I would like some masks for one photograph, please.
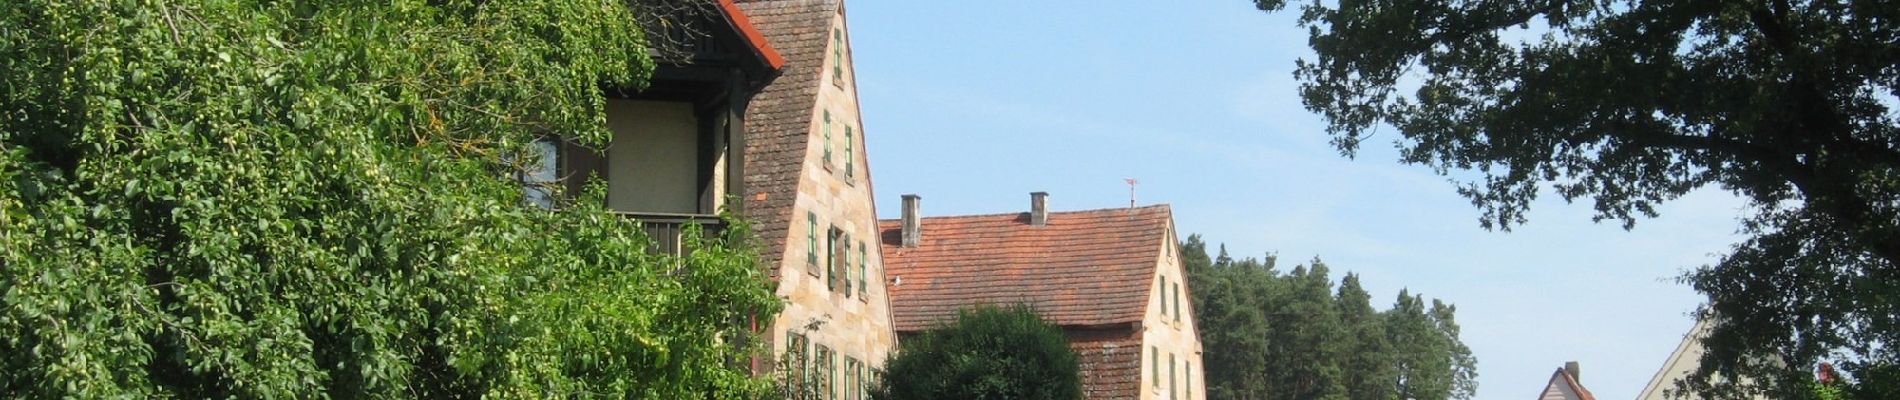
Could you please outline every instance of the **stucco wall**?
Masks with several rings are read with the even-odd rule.
[[[697,181],[698,145],[697,121],[690,103],[643,100],[609,99],[606,107],[609,128],[614,136],[607,153],[607,177],[609,181],[608,206],[616,210],[650,212],[693,213],[698,211],[699,197]]]
[[[878,237],[876,215],[864,148],[864,138],[847,46],[844,59],[845,79],[839,85],[832,76],[833,52],[828,43],[826,62],[820,71],[799,71],[822,74],[816,102],[810,117],[810,138],[782,257],[778,294],[790,301],[774,323],[773,335],[779,354],[785,351],[787,332],[796,331],[806,335],[812,345],[824,345],[838,353],[837,373],[844,374],[844,357],[860,361],[869,368],[879,369],[895,345]],[[849,275],[853,281],[850,295],[828,289],[824,270],[814,276],[808,269],[807,217],[817,215],[817,246],[821,271],[829,257],[827,231],[835,227],[849,237]],[[868,263],[863,294],[859,295],[859,247]],[[830,112],[831,142],[825,142],[824,114]],[[846,153],[844,126],[852,127],[850,153]],[[855,178],[845,177],[846,154],[850,156]],[[833,29],[845,29],[843,13],[834,16]],[[823,156],[827,144],[831,147],[832,161],[827,164]]]
[[[1201,344],[1194,321],[1186,277],[1179,256],[1178,242],[1170,225],[1157,260],[1157,274],[1153,280],[1148,309],[1143,325],[1143,350],[1142,399],[1173,400],[1205,399],[1205,383]],[[1170,355],[1174,364],[1170,381]]]

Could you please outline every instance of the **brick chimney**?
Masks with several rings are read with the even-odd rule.
[[[921,197],[915,194],[904,194],[902,198],[902,221],[900,247],[917,247],[920,242],[920,224],[919,205]]]
[[[1047,203],[1048,193],[1039,191],[1030,193],[1031,198],[1030,223],[1033,226],[1043,226],[1047,224],[1048,220]]]
[[[1581,384],[1580,371],[1580,364],[1576,361],[1569,361],[1565,363],[1564,370],[1574,380]]]

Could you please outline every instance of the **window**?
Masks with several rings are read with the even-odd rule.
[[[833,353],[827,346],[819,345],[816,352],[817,356],[816,361],[818,364],[816,368],[818,373],[818,385],[816,388],[821,397],[825,399],[836,399],[834,391],[835,371],[833,360]]]
[[[844,126],[845,138],[845,175],[848,179],[854,177],[854,136],[853,127],[848,124]]]
[[[544,138],[533,141],[530,152],[523,155],[526,159],[522,169],[519,173],[519,178],[524,190],[524,196],[526,203],[546,209],[553,209],[555,202],[555,194],[553,190],[559,180],[558,172],[560,149],[557,139]]]
[[[1169,397],[1171,400],[1176,399],[1177,387],[1175,384],[1176,370],[1176,361],[1174,353],[1170,353],[1169,358]]]
[[[816,230],[817,222],[815,213],[808,211],[808,273],[814,276],[819,276],[820,272],[818,262],[818,246],[819,242],[816,235]]]
[[[1183,363],[1183,372],[1182,376],[1183,380],[1183,387],[1182,391],[1184,400],[1192,400],[1192,389],[1191,364],[1185,361]]]
[[[792,381],[794,385],[809,387],[811,380],[806,354],[808,340],[804,335],[787,331],[787,338],[786,355],[787,367]]]
[[[1160,376],[1158,347],[1151,346],[1150,358],[1151,362],[1152,378],[1152,387],[1158,389],[1160,386],[1161,377]]]
[[[823,114],[823,119],[824,147],[822,157],[824,167],[830,168],[832,161],[832,128],[831,113],[827,109]]]
[[[1168,285],[1166,276],[1160,276],[1160,289],[1161,293],[1160,300],[1160,314],[1164,316],[1168,315],[1168,292],[1167,294]]]
[[[833,33],[833,42],[832,46],[834,51],[833,57],[834,61],[832,70],[833,74],[834,85],[842,87],[843,83],[843,70],[842,66],[845,61],[843,57],[844,42],[843,40],[842,29],[834,28]]]
[[[848,247],[846,243],[848,240],[841,229],[832,226],[828,234],[829,243],[828,248],[830,252],[827,262],[827,278],[828,290],[837,291],[841,285],[846,296],[850,294],[850,282],[845,265],[848,259],[844,249]]]
[[[1180,296],[1181,290],[1179,281],[1174,284],[1173,296],[1174,308],[1173,307],[1174,319],[1178,323],[1181,319],[1181,303]]]
[[[844,398],[847,400],[860,400],[862,397],[862,389],[861,364],[854,358],[846,357],[845,364],[845,389]]]
[[[837,257],[838,274],[840,279],[846,299],[852,297],[854,283],[852,279],[849,254],[852,240],[849,235],[843,234],[841,230],[840,239],[838,244]]]
[[[868,294],[868,287],[867,283],[868,277],[868,265],[867,248],[864,242],[860,241],[858,243],[859,266],[858,277],[858,287],[860,299],[865,299]]]

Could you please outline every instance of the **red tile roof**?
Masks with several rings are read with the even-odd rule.
[[[1167,204],[1134,208],[1050,213],[1046,226],[1030,226],[1027,213],[922,218],[919,247],[900,247],[900,220],[880,220],[881,243],[887,279],[902,279],[888,286],[895,329],[901,332],[922,331],[955,314],[959,308],[976,304],[1028,303],[1053,322],[1066,327],[1096,327],[1141,321],[1145,313],[1159,255],[1171,225],[1171,212]]]
[[[792,213],[803,169],[806,165],[810,124],[823,69],[831,22],[842,3],[835,0],[772,0],[768,1],[743,1],[737,4],[749,16],[751,21],[785,60],[785,66],[781,75],[751,100],[745,120],[748,134],[745,157],[745,212],[765,248],[761,250],[762,261],[771,277],[776,278],[787,240],[787,232],[794,224]]]
[[[775,70],[783,67],[785,61],[766,40],[763,35],[750,20],[747,14],[737,7],[732,0],[720,0],[718,4],[722,12],[727,16],[730,23],[741,32],[742,36],[749,46],[763,59],[770,68]]]

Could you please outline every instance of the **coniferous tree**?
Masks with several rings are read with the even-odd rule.
[[[1342,279],[1337,295],[1340,319],[1347,343],[1346,352],[1342,360],[1346,390],[1351,400],[1395,400],[1393,381],[1397,380],[1392,361],[1391,348],[1381,315],[1371,306],[1369,293],[1362,288],[1357,274],[1349,273]]]
[[[1268,306],[1268,313],[1277,328],[1268,332],[1274,368],[1270,399],[1344,399],[1345,393],[1338,359],[1343,353],[1343,333],[1340,329],[1327,268],[1316,258],[1310,266],[1296,266],[1289,275],[1279,280],[1279,292]]]
[[[1477,387],[1476,376],[1476,360],[1467,346],[1459,340],[1460,329],[1455,320],[1456,306],[1433,299],[1429,315],[1445,346],[1444,355],[1449,358],[1451,386],[1449,390],[1449,398],[1463,399],[1475,396]]]
[[[1382,313],[1374,310],[1357,274],[1347,274],[1335,293],[1331,285],[1328,266],[1316,259],[1285,274],[1273,270],[1274,257],[1233,259],[1227,255],[1205,258],[1206,244],[1196,234],[1183,244],[1203,346],[1208,399],[1298,399],[1409,400],[1467,399],[1475,393],[1475,361],[1458,338],[1458,328],[1453,319],[1454,307],[1436,300],[1428,307],[1424,297],[1403,292],[1393,308]]]
[[[1385,312],[1388,339],[1393,346],[1393,354],[1396,376],[1395,390],[1398,398],[1413,400],[1442,400],[1450,398],[1453,387],[1450,357],[1451,347],[1444,339],[1436,323],[1429,314],[1422,296],[1413,295],[1407,290],[1402,290],[1391,309]]]

